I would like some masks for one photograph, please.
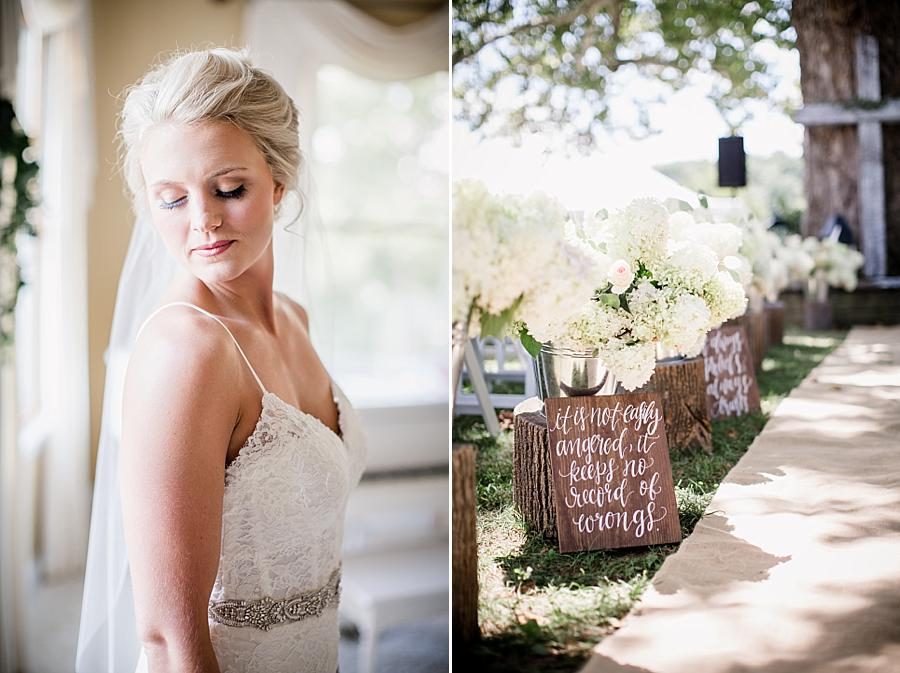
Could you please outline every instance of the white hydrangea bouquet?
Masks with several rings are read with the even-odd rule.
[[[660,201],[640,198],[610,216],[603,212],[579,225],[569,224],[566,242],[591,261],[594,292],[587,303],[523,302],[516,312],[523,344],[536,357],[542,344],[578,351],[594,351],[627,390],[633,390],[648,382],[655,368],[657,344],[690,357],[701,352],[707,332],[744,312],[747,300],[738,272],[743,263],[735,256],[741,244],[741,230],[724,223],[696,222],[690,213],[681,211],[670,215]],[[552,275],[553,269],[541,269],[540,273]]]
[[[758,220],[748,220],[743,224],[744,232],[740,254],[749,261],[751,272],[751,281],[746,287],[751,309],[757,311],[762,309],[764,299],[772,302],[777,301],[778,296],[790,283],[790,275],[788,261],[782,253],[784,246],[781,238]]]
[[[779,254],[787,269],[790,286],[801,282],[805,282],[809,277],[815,266],[814,260],[804,245],[803,238],[797,234],[791,234],[784,237],[783,244],[779,250]]]
[[[864,262],[863,254],[851,247],[836,240],[828,238],[821,241],[813,237],[807,237],[803,242],[803,246],[813,261],[813,266],[810,272],[810,293],[817,297],[818,301],[824,301],[827,296],[827,287],[839,287],[849,292],[855,291],[858,283],[857,275]]]
[[[453,186],[453,315],[455,323],[465,325],[466,336],[508,334],[517,311],[533,313],[573,312],[590,300],[597,282],[595,278],[599,272],[590,265],[590,259],[565,241],[566,211],[556,200],[541,194],[526,196],[491,194],[482,183],[475,181],[458,181]]]

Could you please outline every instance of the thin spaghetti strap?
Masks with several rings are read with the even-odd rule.
[[[170,306],[181,305],[191,307],[213,319],[223,327],[231,338],[240,354],[250,370],[253,376],[263,393],[267,393],[266,389],[234,335],[224,322],[214,315],[207,311],[191,303],[180,301],[170,302],[159,307],[150,314],[141,325],[135,338],[135,342],[146,325],[158,312]]]

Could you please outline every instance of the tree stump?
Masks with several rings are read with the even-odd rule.
[[[767,341],[768,336],[767,332],[766,315],[765,311],[750,311],[748,315],[750,328],[749,337],[755,370],[760,370],[768,346]]]
[[[476,451],[473,445],[454,445],[452,452],[452,622],[454,644],[470,643],[480,637],[478,621],[478,592],[475,477]]]
[[[527,524],[546,538],[557,539],[557,526],[553,492],[552,474],[548,444],[549,438],[546,418],[542,414],[535,412],[525,412],[516,415],[514,420],[513,497],[515,503]]]
[[[768,343],[770,347],[774,345],[780,345],[783,343],[785,316],[785,306],[783,302],[779,301],[778,302],[766,303],[765,307],[768,336]]]
[[[808,297],[804,303],[804,325],[806,330],[827,330],[833,328],[833,323],[832,306],[829,300],[822,302],[811,301]]]
[[[744,314],[737,318],[730,320],[725,323],[726,326],[744,326],[748,340],[753,363],[755,369],[759,370],[765,355],[767,344],[767,336],[766,315],[764,311],[753,311],[749,310]]]
[[[712,447],[712,432],[710,411],[708,407],[704,359],[699,356],[688,359],[657,363],[651,380],[637,392],[658,392],[662,399],[668,444],[670,451],[697,448],[711,453]]]

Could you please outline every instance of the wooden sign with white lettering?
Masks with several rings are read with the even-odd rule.
[[[545,399],[549,436],[549,448],[556,508],[559,548],[561,552],[615,548],[677,542],[681,540],[681,531],[674,491],[661,398],[656,392],[605,396],[553,398]]]
[[[739,325],[735,327],[722,327],[711,331],[707,336],[703,353],[706,379],[707,397],[711,418],[740,415],[760,410],[760,397],[753,364],[745,329]]]

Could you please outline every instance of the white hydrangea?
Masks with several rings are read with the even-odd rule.
[[[606,253],[615,260],[623,259],[635,270],[640,263],[649,264],[665,258],[667,254],[668,230],[668,213],[662,203],[654,199],[644,198],[635,200],[600,224],[603,230],[602,239],[606,245]]]
[[[788,285],[790,281],[790,276],[785,259],[779,252],[783,245],[780,237],[773,232],[768,230],[765,225],[757,220],[750,220],[746,222],[741,250],[741,254],[749,260],[752,267],[752,281],[748,290],[752,290],[752,294],[775,302],[776,298]]]
[[[690,241],[710,247],[719,259],[722,260],[729,256],[737,255],[740,249],[743,235],[741,229],[733,224],[724,222],[698,222],[692,214],[685,211],[679,211],[672,214],[669,218],[670,237],[674,241]]]
[[[719,265],[719,260],[714,251],[707,246],[691,241],[674,241],[669,244],[669,255],[664,259],[651,266],[654,277],[669,285],[676,285],[690,289],[699,291],[709,279],[717,273]]]
[[[548,270],[555,269],[562,276],[570,276],[569,259],[560,249],[566,212],[558,202],[543,195],[500,197],[490,194],[482,183],[462,180],[453,186],[453,320],[465,319],[472,311],[500,315],[534,292],[545,291]]]
[[[568,331],[568,325],[582,313],[585,306],[589,306],[598,284],[595,270],[591,268],[589,261],[570,249],[561,242],[556,245],[557,258],[549,268],[561,273],[538,273],[540,280],[523,299],[516,312],[516,320],[525,323],[532,337],[541,342],[557,342],[564,338]]]
[[[710,325],[715,328],[728,320],[740,316],[745,312],[748,300],[742,285],[732,277],[730,273],[721,271],[704,286],[703,296],[710,311]]]
[[[840,287],[848,291],[854,291],[858,283],[858,271],[864,263],[864,256],[858,251],[835,240],[827,239],[820,241],[811,236],[803,240],[803,248],[810,255],[813,262],[812,275],[824,278],[828,285],[834,287]]]
[[[541,252],[529,254],[507,244],[504,255],[516,250],[516,262],[539,278],[526,285],[519,274],[502,265],[502,272],[517,280],[512,290],[490,294],[508,302],[516,290],[519,294],[516,318],[537,341],[575,350],[597,350],[601,358],[626,389],[632,390],[646,383],[654,371],[657,343],[692,357],[701,351],[707,331],[744,312],[747,299],[738,278],[749,274],[750,263],[738,255],[742,232],[731,224],[697,221],[692,214],[682,210],[670,216],[661,202],[642,198],[610,216],[600,216],[554,228],[551,240],[529,239],[545,247]],[[503,211],[525,212],[518,224],[526,233],[536,228],[540,218],[558,221],[560,215],[540,216],[542,204],[513,209],[508,200]],[[480,280],[481,297],[487,296],[485,281],[500,282],[500,278],[485,274]],[[486,298],[478,303],[493,306]]]
[[[708,331],[712,316],[710,309],[704,299],[699,296],[685,293],[678,296],[672,301],[665,326],[665,330],[661,336],[661,341],[663,345],[684,354],[695,349],[698,343],[702,341]]]
[[[629,344],[619,340],[613,340],[599,347],[599,356],[607,367],[614,373],[623,387],[627,390],[634,390],[646,384],[654,373],[656,362],[656,347],[654,343],[648,342]]]
[[[667,316],[668,304],[666,293],[648,281],[642,281],[628,296],[628,304],[632,317],[631,336],[639,341],[652,342],[658,340],[664,328]]]
[[[630,333],[633,319],[631,314],[626,310],[609,306],[592,300],[570,324],[566,334],[557,339],[554,345],[574,349],[583,349],[593,347],[622,338]]]
[[[802,237],[796,234],[792,234],[785,237],[783,244],[779,250],[779,254],[787,269],[790,284],[806,281],[815,266],[815,262],[810,254],[804,247]]]

